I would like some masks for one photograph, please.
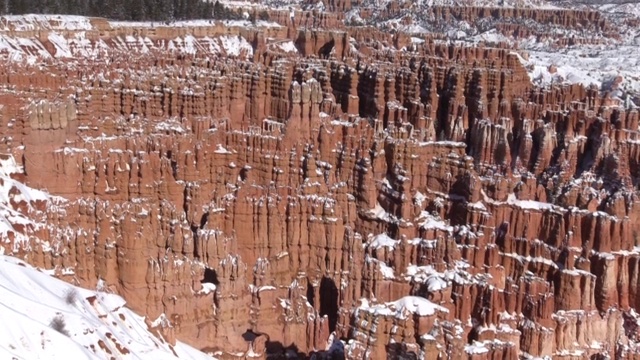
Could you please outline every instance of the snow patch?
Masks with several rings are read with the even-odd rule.
[[[379,316],[392,316],[401,319],[406,319],[409,315],[425,316],[429,316],[433,315],[437,312],[449,313],[447,309],[424,298],[416,296],[406,296],[396,301],[374,305],[370,305],[368,300],[364,298],[360,300],[362,304],[355,311],[364,311]]]

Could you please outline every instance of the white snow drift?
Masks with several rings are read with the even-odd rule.
[[[117,295],[102,293],[79,288],[47,275],[15,258],[0,255],[0,339],[0,358],[5,359],[107,359],[113,357],[117,359],[213,359],[203,353],[180,342],[173,346],[150,332],[143,318],[125,307],[125,301]],[[58,319],[57,327],[51,325],[53,319]]]

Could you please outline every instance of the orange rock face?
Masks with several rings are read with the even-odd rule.
[[[152,320],[165,315],[164,328],[153,328],[169,340],[176,338],[225,359],[264,357],[268,354],[327,357],[342,353],[348,359],[422,358],[513,359],[526,356],[570,359],[588,356],[638,357],[638,277],[640,273],[638,183],[640,167],[639,114],[595,89],[576,85],[535,88],[513,49],[483,46],[465,47],[426,36],[417,43],[405,34],[358,28],[328,29],[339,17],[319,15],[314,29],[296,13],[295,20],[274,11],[272,18],[281,23],[246,26],[211,24],[150,28],[134,24],[122,28],[94,18],[82,42],[78,31],[66,31],[63,44],[53,42],[55,29],[43,30],[38,35],[10,27],[5,36],[31,40],[34,45],[17,49],[26,59],[0,66],[0,186],[11,210],[1,233],[3,250],[72,282],[121,294],[132,308]],[[555,24],[574,26],[587,21],[604,22],[590,11],[556,17],[546,11],[537,15]],[[434,8],[438,16],[481,16],[470,10]],[[22,183],[50,194],[30,198]],[[333,2],[331,7],[349,9],[351,2]],[[76,60],[57,58],[66,48]],[[505,17],[535,16],[512,10]]]

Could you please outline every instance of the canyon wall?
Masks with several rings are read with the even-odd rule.
[[[70,282],[121,294],[131,308],[153,320],[165,315],[168,320],[159,331],[223,358],[236,359],[290,352],[305,356],[329,356],[338,346],[348,359],[423,358],[513,359],[524,356],[575,359],[587,356],[638,357],[638,276],[640,272],[638,184],[640,180],[639,114],[596,88],[574,85],[534,88],[517,52],[507,48],[457,45],[425,36],[419,43],[405,35],[360,28],[335,30],[304,27],[284,19],[280,25],[226,26],[219,24],[170,28],[114,27],[95,18],[89,31],[45,29],[38,33],[12,28],[1,35],[20,44],[4,54],[24,57],[0,67],[0,105],[1,161],[18,163],[6,177],[46,191],[50,197],[33,197],[9,180],[3,181],[12,211],[0,233],[4,253],[17,256]]]

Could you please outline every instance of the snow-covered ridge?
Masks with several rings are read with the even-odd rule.
[[[259,27],[278,28],[283,27],[276,22],[259,20],[254,23],[248,20],[225,20],[221,21],[217,20],[186,20],[187,21],[161,22],[145,22],[123,21],[110,21],[108,22],[111,28],[125,28],[129,27],[142,28],[165,28],[169,27],[173,28],[196,27],[209,27],[221,24],[227,27]]]
[[[278,23],[266,21],[230,20],[226,21],[198,20],[171,22],[125,22],[79,16],[55,15],[13,15],[0,17],[0,59],[5,59],[33,64],[43,60],[55,58],[70,59],[68,58],[94,60],[107,57],[110,53],[119,52],[142,55],[153,51],[160,52],[173,51],[186,54],[201,54],[238,57],[249,60],[253,55],[253,48],[248,40],[239,35],[229,33],[224,29],[235,28],[281,28]],[[169,38],[159,38],[152,35],[155,28],[190,28],[194,29],[211,28],[205,32],[210,36],[195,36],[187,29],[185,34]],[[283,51],[293,51],[290,45],[285,43]],[[139,28],[145,30],[145,35],[134,30]],[[97,35],[106,32],[112,36]]]
[[[8,15],[0,17],[0,31],[24,31],[47,30],[66,30],[70,31],[87,30],[95,29],[90,18],[82,16],[60,15],[46,15],[30,14],[28,15]]]
[[[559,8],[551,3],[551,2],[543,0],[419,0],[413,4],[417,4],[427,6],[460,6],[477,7],[500,8],[523,8],[546,9],[555,9]]]
[[[132,27],[141,28],[161,28],[210,27],[217,26],[221,24],[226,27],[268,27],[275,28],[282,27],[278,23],[260,20],[253,23],[248,20],[228,20],[224,21],[208,20],[195,20],[164,22],[143,22],[109,21],[104,19],[81,16],[65,15],[33,14],[26,15],[10,15],[0,16],[0,31],[6,32],[11,31],[18,32],[44,30],[61,31],[78,31],[103,30],[109,27],[112,29]]]
[[[185,344],[178,342],[173,346],[150,332],[144,318],[125,308],[125,302],[120,296],[78,288],[40,272],[19,260],[8,256],[0,255],[0,349],[0,359],[101,359],[113,357],[119,359],[212,359],[211,357]]]
[[[253,57],[253,47],[244,37],[237,35],[230,35],[195,37],[191,35],[178,36],[170,39],[152,39],[147,36],[135,35],[118,36],[108,39],[90,40],[84,31],[64,35],[60,32],[50,31],[47,35],[46,42],[34,37],[22,37],[0,33],[0,57],[15,61],[25,61],[34,64],[42,60],[55,58],[66,59],[98,59],[106,57],[109,53],[118,52],[143,55],[152,52],[176,52],[186,54],[201,54],[239,57],[245,59]]]

